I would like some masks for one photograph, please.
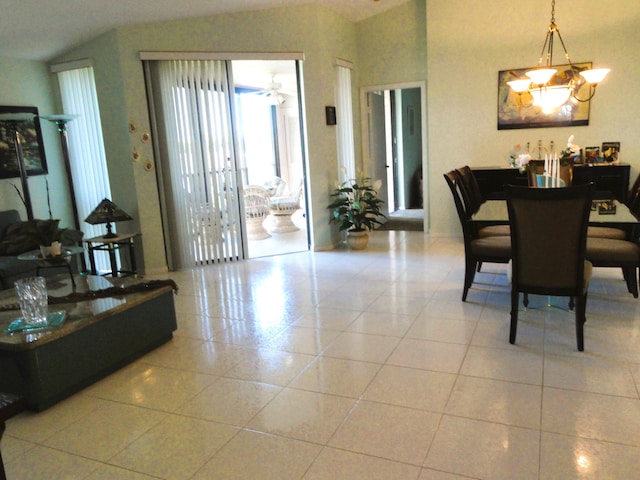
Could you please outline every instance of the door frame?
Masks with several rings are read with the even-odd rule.
[[[430,220],[429,212],[430,208],[428,181],[429,173],[427,151],[427,126],[426,103],[426,81],[417,81],[415,82],[407,82],[366,86],[360,87],[360,117],[363,167],[373,169],[371,155],[369,149],[369,137],[367,117],[367,103],[366,98],[368,93],[379,91],[408,89],[419,88],[420,90],[422,154],[422,167],[423,177],[422,188],[424,216],[423,223],[425,232],[429,232]],[[386,183],[386,177],[381,180]]]

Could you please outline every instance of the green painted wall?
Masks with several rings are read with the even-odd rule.
[[[6,58],[0,58],[0,105],[9,106],[36,106],[40,114],[60,113],[47,67],[43,62],[30,61]],[[49,184],[52,216],[61,220],[60,226],[73,227],[73,220],[70,204],[69,192],[60,144],[59,134],[56,126],[42,119],[41,124],[46,159],[49,173],[45,176],[41,175],[30,177],[28,181],[35,218],[49,218],[45,177]],[[25,220],[26,211],[12,183],[20,188],[20,179],[0,179],[0,210],[17,209]]]
[[[334,62],[336,57],[352,60],[356,58],[355,25],[326,8],[313,5],[295,7],[182,20],[123,28],[111,32],[55,60],[57,62],[89,57],[93,58],[114,200],[137,217],[138,225],[120,224],[120,230],[138,228],[143,233],[144,263],[147,272],[166,269],[155,170],[145,171],[144,164],[147,159],[155,165],[151,146],[141,144],[139,136],[128,133],[128,121],[134,121],[140,131],[150,131],[142,62],[139,58],[139,51],[279,52],[304,52],[305,59],[303,67],[308,155],[307,161],[310,181],[312,230],[314,249],[329,249],[338,240],[334,230],[329,227],[326,206],[329,194],[337,176],[335,129],[324,124],[324,105],[334,105]],[[131,162],[131,150],[137,148],[143,159],[139,162]]]

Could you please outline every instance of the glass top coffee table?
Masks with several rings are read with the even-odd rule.
[[[84,249],[79,246],[63,246],[61,249],[61,255],[53,257],[43,257],[40,250],[32,250],[19,255],[16,257],[20,260],[38,261],[39,262],[36,268],[36,275],[40,275],[40,270],[46,268],[65,268],[69,273],[73,286],[75,286],[75,282],[71,265],[71,260],[72,256],[84,253]]]

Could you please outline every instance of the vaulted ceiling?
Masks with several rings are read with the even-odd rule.
[[[0,56],[33,60],[49,60],[110,30],[121,26],[200,16],[212,15],[312,3],[321,4],[336,11],[352,21],[358,21],[404,3],[409,0],[180,0],[45,0],[3,0],[0,18]]]

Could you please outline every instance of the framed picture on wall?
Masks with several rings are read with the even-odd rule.
[[[24,165],[28,176],[47,174],[47,168],[42,136],[37,107],[13,106],[0,106],[0,153],[0,178],[10,178],[21,177],[15,145],[15,131],[17,130],[22,148]],[[15,112],[17,120],[13,120],[6,118]]]
[[[531,70],[531,68],[514,69],[499,71],[498,78],[498,101],[497,124],[498,130],[533,128],[540,128],[574,126],[584,126],[589,124],[589,117],[590,101],[580,102],[570,99],[563,105],[550,113],[544,113],[540,107],[533,104],[533,96],[527,91],[518,94],[506,83],[513,80],[526,79],[526,71]],[[576,95],[580,98],[589,98],[589,85],[582,81],[579,72],[591,68],[591,62],[569,65],[553,66],[557,71],[551,82],[556,85],[566,85],[573,80],[577,82]]]

